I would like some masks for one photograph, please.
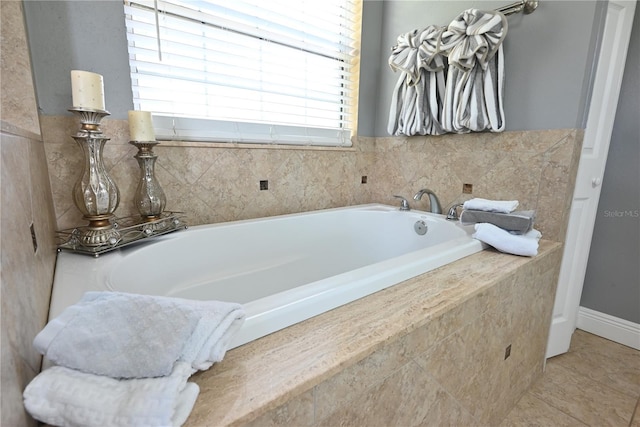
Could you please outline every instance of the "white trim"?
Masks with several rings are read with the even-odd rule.
[[[347,147],[352,146],[350,130],[331,129],[246,122],[237,122],[198,118],[170,116],[162,114],[153,114],[153,124],[157,140],[194,141],[210,142],[253,143],[293,145],[307,145]]]
[[[635,323],[603,313],[580,306],[578,311],[577,328],[635,349],[640,350],[640,324]]]

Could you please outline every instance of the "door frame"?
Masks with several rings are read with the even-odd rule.
[[[587,265],[602,183],[626,60],[628,46],[633,23],[636,1],[609,0],[608,4],[592,94],[573,196],[558,283],[552,321],[550,328],[546,357],[551,357],[568,351],[572,335],[575,330],[582,291]]]

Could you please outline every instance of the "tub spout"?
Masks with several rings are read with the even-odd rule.
[[[439,200],[433,191],[426,189],[422,189],[416,193],[414,197],[416,201],[420,200],[424,194],[427,194],[429,198],[430,208],[430,212],[440,214],[442,213],[442,209]]]

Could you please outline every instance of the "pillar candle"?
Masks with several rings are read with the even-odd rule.
[[[90,72],[77,70],[71,70],[72,97],[73,107],[78,108],[101,110],[105,110],[104,88],[102,75]]]
[[[155,141],[155,134],[153,128],[151,113],[147,111],[129,111],[128,115],[130,134],[130,140],[135,141]]]

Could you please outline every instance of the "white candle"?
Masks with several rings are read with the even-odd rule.
[[[151,112],[145,111],[129,111],[128,114],[130,134],[130,140],[135,141],[155,141],[155,135],[152,122]]]
[[[73,107],[78,108],[101,110],[105,110],[104,87],[102,75],[90,72],[77,70],[71,70],[72,95]]]

